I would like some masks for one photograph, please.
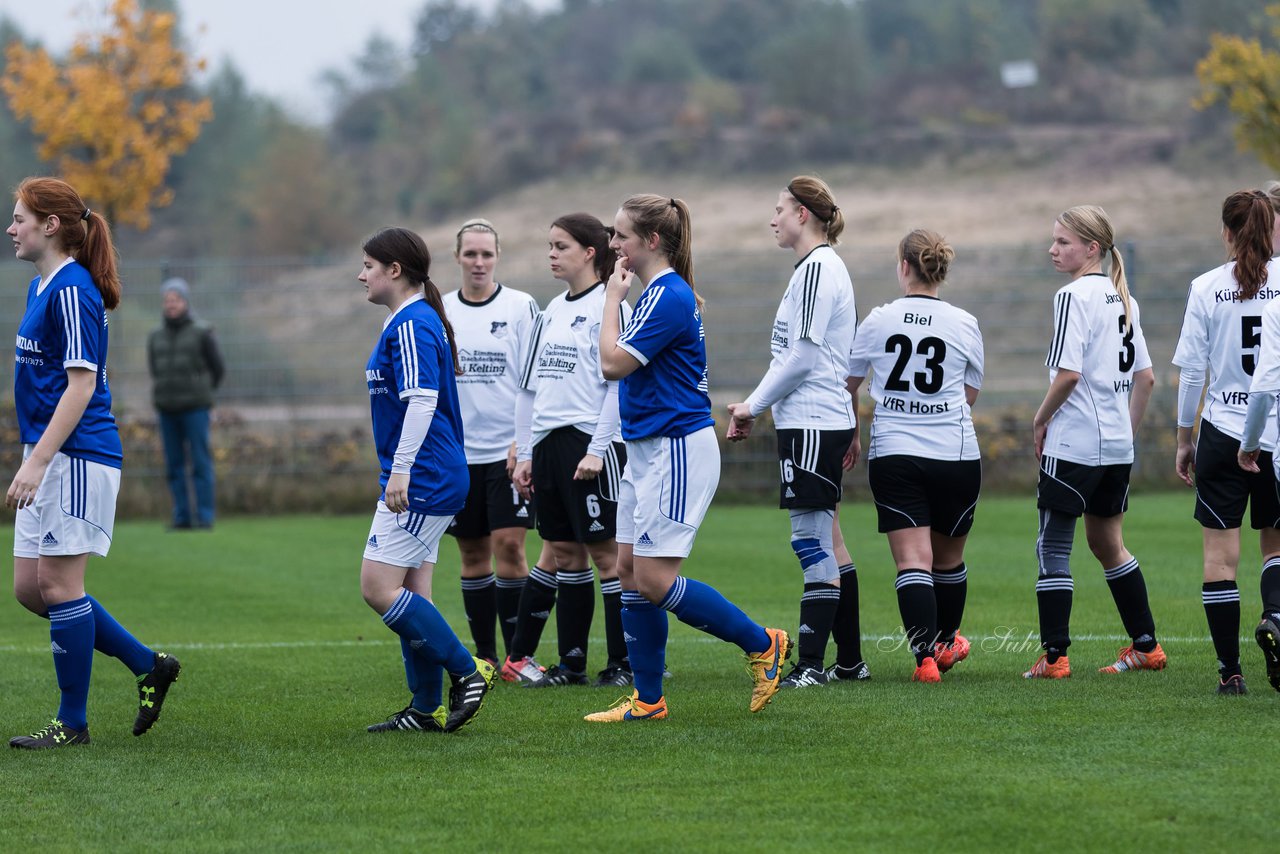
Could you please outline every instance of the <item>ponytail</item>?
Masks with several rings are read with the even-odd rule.
[[[1222,222],[1230,237],[1232,257],[1235,261],[1234,276],[1237,283],[1237,298],[1243,300],[1254,298],[1268,279],[1268,265],[1273,253],[1272,237],[1275,215],[1271,200],[1265,192],[1257,190],[1246,190],[1233,193],[1224,200],[1222,211]]]
[[[621,209],[626,212],[639,236],[646,238],[657,233],[660,239],[659,250],[675,270],[689,285],[694,294],[699,312],[705,307],[705,300],[697,293],[694,282],[691,215],[687,205],[682,199],[661,197],[653,194],[641,194],[630,197],[622,203]]]
[[[101,214],[91,211],[74,188],[60,179],[48,177],[31,177],[21,182],[15,192],[15,199],[42,221],[56,215],[59,221],[57,236],[60,241],[60,248],[88,270],[106,308],[110,310],[119,306],[122,289],[117,267],[117,252],[114,246],[109,225]]]

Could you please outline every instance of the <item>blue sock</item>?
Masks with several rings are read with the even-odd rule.
[[[111,614],[92,596],[87,596],[92,606],[95,625],[95,649],[105,654],[118,659],[137,677],[151,672],[155,665],[155,654],[151,649],[141,643],[113,618]]]
[[[412,651],[428,662],[443,666],[453,676],[467,676],[474,672],[476,668],[472,657],[434,605],[426,599],[408,590],[403,590],[383,617],[384,623],[403,638],[408,640]]]
[[[771,641],[763,627],[753,621],[740,609],[711,586],[682,576],[678,576],[658,607],[672,612],[684,623],[726,641],[737,645],[748,654],[761,652],[770,648]]]
[[[429,714],[442,705],[443,691],[443,669],[437,664],[428,663],[414,652],[408,639],[401,637],[401,646],[408,688],[412,695],[412,707],[422,712]]]
[[[55,670],[61,694],[61,700],[57,717],[67,726],[76,730],[84,730],[87,726],[87,707],[94,647],[95,625],[92,601],[86,596],[76,600],[49,606],[50,632]]]
[[[663,674],[665,667],[665,652],[668,636],[667,612],[649,602],[639,592],[623,590],[621,596],[622,603],[621,616],[624,638],[634,678],[634,684],[640,700],[646,703],[654,703],[663,697]]]

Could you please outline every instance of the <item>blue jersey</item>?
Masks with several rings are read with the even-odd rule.
[[[381,468],[380,485],[386,488],[408,407],[407,400],[420,390],[434,390],[438,393],[437,406],[425,439],[415,458],[410,474],[409,499],[411,512],[434,516],[451,516],[462,510],[470,483],[463,443],[463,429],[450,347],[442,321],[433,308],[419,295],[405,302],[388,319],[366,366],[375,444]]]
[[[656,436],[676,438],[686,436],[714,424],[708,391],[706,354],[702,319],[692,287],[672,269],[658,275],[643,291],[628,323],[617,343],[641,362],[641,367],[620,382],[619,398],[623,439],[633,440]]]
[[[67,368],[84,368],[96,372],[95,390],[80,420],[59,450],[67,456],[121,469],[123,454],[117,426],[111,411],[111,398],[107,382],[108,320],[103,301],[89,271],[73,260],[66,262],[41,289],[39,276],[30,283],[25,312],[17,333],[14,396],[21,443],[34,444],[41,439],[68,384]]]

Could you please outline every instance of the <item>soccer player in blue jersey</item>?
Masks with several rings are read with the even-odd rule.
[[[618,570],[623,592],[623,624],[636,690],[607,710],[585,716],[587,721],[604,723],[663,719],[669,713],[663,690],[668,610],[687,624],[740,647],[746,654],[754,684],[749,709],[759,713],[778,690],[782,664],[790,655],[792,642],[785,630],[761,627],[712,587],[679,574],[719,481],[720,456],[711,413],[700,297],[694,292],[690,212],[683,200],[641,194],[627,198],[616,215],[612,247],[619,257],[607,286],[600,337],[600,362],[606,380],[621,380],[619,395],[622,434],[626,443],[627,463],[620,490],[617,514]],[[646,285],[624,330],[620,328],[620,307],[634,280]]]
[[[463,505],[469,484],[456,380],[459,364],[456,345],[439,290],[429,278],[430,255],[422,237],[404,228],[385,228],[366,240],[360,280],[366,287],[368,301],[390,310],[366,367],[374,439],[381,468],[380,483],[382,490],[361,565],[361,590],[365,600],[400,638],[411,703],[387,720],[367,727],[371,733],[398,730],[452,732],[470,722],[479,712],[495,675],[494,666],[470,655],[427,596],[441,536]],[[443,668],[452,677],[448,711],[442,706]]]
[[[72,186],[55,178],[29,178],[18,185],[10,235],[17,259],[32,262],[38,274],[28,287],[26,308],[17,333],[14,400],[24,452],[22,464],[7,491],[6,505],[15,509],[14,592],[21,605],[50,621],[51,646],[61,698],[56,718],[37,732],[9,740],[12,748],[41,749],[89,743],[87,704],[94,649],[119,659],[138,677],[139,709],[132,732],[140,736],[155,723],[169,689],[181,670],[177,659],[142,645],[84,590],[88,554],[106,556],[110,548],[123,454],[107,384],[108,310],[116,308],[121,294],[109,224],[86,206]]]

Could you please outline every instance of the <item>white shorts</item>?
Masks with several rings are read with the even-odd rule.
[[[655,437],[626,443],[627,462],[620,490],[617,513],[617,542],[632,545],[634,554],[647,557],[688,557],[696,534],[716,491],[720,475],[720,453],[714,427],[710,426],[682,438]]]
[[[49,465],[32,504],[16,512],[14,534],[14,557],[21,558],[90,554],[107,556],[113,533],[116,504],[122,470],[104,464],[69,457],[58,451]],[[24,459],[30,454],[31,445],[24,450]]]
[[[371,527],[363,558],[400,567],[415,568],[425,561],[435,563],[437,559],[439,542],[452,521],[454,516],[430,516],[414,512],[392,513],[380,499]]]

